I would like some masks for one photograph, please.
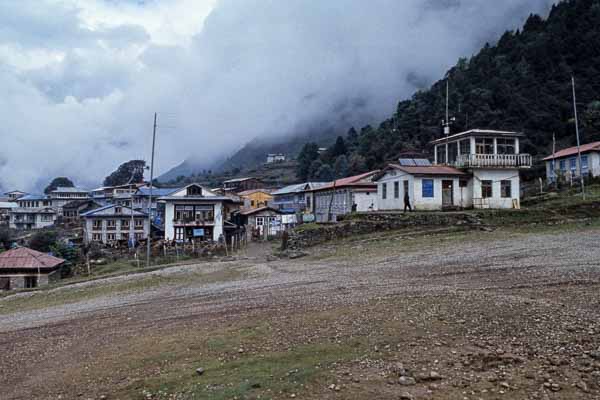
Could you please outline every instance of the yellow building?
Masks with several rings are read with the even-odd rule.
[[[244,208],[256,209],[258,208],[265,207],[271,203],[273,199],[273,197],[268,189],[251,189],[238,193],[238,195],[244,202]]]

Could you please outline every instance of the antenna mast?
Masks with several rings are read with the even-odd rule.
[[[572,83],[573,101],[574,113],[576,133],[577,143],[579,170],[580,179],[582,196],[585,201],[585,195],[584,180],[582,172],[582,161],[580,147],[580,140],[578,124],[578,120],[576,100],[575,81],[574,76],[572,76]]]

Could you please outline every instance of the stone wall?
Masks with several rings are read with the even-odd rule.
[[[338,223],[328,224],[315,224],[301,225],[292,231],[288,242],[291,249],[300,249],[312,246],[332,240],[356,235],[379,232],[390,230],[414,229],[416,227],[422,227],[426,229],[445,227],[458,227],[481,226],[482,222],[476,214],[456,212],[448,213],[429,213],[371,212],[369,213],[358,213],[339,216]]]

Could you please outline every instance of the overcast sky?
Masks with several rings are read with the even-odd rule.
[[[494,41],[504,30],[518,28],[530,12],[546,14],[552,0],[196,0],[0,0],[0,188],[34,190],[43,187],[50,177],[67,175],[83,186],[96,185],[123,161],[135,158],[149,159],[153,112],[159,112],[157,174],[192,156],[206,163],[234,151],[255,136],[291,135],[320,120],[360,126],[390,116],[397,102],[438,79],[459,57],[473,55],[485,41]]]

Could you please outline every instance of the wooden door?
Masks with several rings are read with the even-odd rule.
[[[442,206],[445,207],[452,207],[453,205],[453,181],[451,180],[443,180],[442,183]]]

